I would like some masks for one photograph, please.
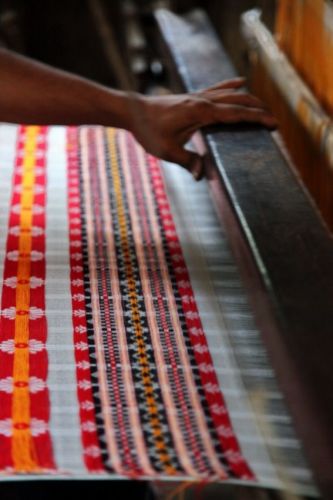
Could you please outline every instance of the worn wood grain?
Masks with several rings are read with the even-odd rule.
[[[212,161],[208,170],[215,201],[229,230],[232,245],[247,284],[257,320],[279,381],[294,419],[296,429],[304,445],[305,452],[321,489],[327,498],[333,498],[333,400],[331,388],[333,384],[332,356],[333,352],[333,240],[321,218],[304,189],[286,163],[269,132],[259,127],[243,126],[230,127],[222,126],[215,130],[205,131],[205,137]],[[204,14],[198,10],[185,18],[178,17],[166,11],[159,11],[156,16],[170,60],[185,89],[194,91],[235,75],[235,71]]]

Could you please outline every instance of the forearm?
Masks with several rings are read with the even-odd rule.
[[[0,121],[31,124],[96,124],[131,129],[131,103],[136,99],[135,95],[130,96],[126,93],[114,90],[77,76],[36,62],[0,48]]]
[[[127,93],[113,90],[80,77],[58,70],[4,50],[0,49],[0,121],[30,124],[57,124],[64,125],[97,124],[127,129],[132,132],[137,141],[150,153],[166,160],[183,165],[191,171],[196,178],[201,177],[203,161],[199,155],[184,148],[196,130],[202,127],[219,123],[235,123],[243,121],[263,124],[268,127],[276,127],[276,121],[257,98],[241,90],[244,84],[244,79],[235,79],[223,82],[198,92],[186,95],[170,95],[155,97],[146,96],[135,93]]]

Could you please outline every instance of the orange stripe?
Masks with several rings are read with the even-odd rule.
[[[30,230],[32,225],[34,195],[33,190],[35,179],[35,155],[39,127],[27,127],[26,132],[26,139],[22,169],[22,191],[20,203],[21,208],[20,215],[20,232],[18,249],[19,253],[17,276],[18,283],[16,293],[15,344],[28,344],[29,338],[29,320],[30,284],[20,284],[20,280],[29,280],[31,264],[30,256],[32,243]],[[13,377],[14,383],[12,409],[13,432],[12,447],[12,457],[15,470],[20,471],[39,471],[38,463],[30,428],[30,405],[29,382],[29,352],[28,347],[15,348],[14,358]]]
[[[133,269],[130,258],[127,263],[126,273],[128,292],[131,304],[131,316],[133,323],[133,329],[135,333],[135,339],[138,356],[138,362],[141,366],[141,379],[144,389],[148,411],[150,415],[150,424],[152,428],[153,440],[157,454],[165,472],[170,475],[175,475],[177,471],[171,464],[172,462],[171,457],[168,452],[168,447],[163,434],[153,382],[149,372],[149,363],[141,324],[137,321],[140,319],[140,312],[137,298],[136,285]],[[116,138],[114,129],[108,129],[108,143],[111,161],[110,167],[112,172],[119,225],[120,239],[120,243],[124,256],[130,255],[131,251],[129,245],[126,223],[126,217],[121,184],[121,179],[119,173],[119,162],[116,153]]]

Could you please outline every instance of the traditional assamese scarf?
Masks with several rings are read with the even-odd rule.
[[[279,488],[287,487],[302,493],[314,493],[311,476],[306,466],[252,315],[243,286],[222,228],[216,218],[205,183],[192,182],[187,172],[171,165],[166,165],[144,152],[128,132],[100,127],[60,127],[16,126],[0,125],[0,264],[1,268],[0,371],[0,478],[44,477],[57,478],[127,478],[175,481],[186,480],[208,482],[233,481]]]

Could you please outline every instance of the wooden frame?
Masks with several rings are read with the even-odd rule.
[[[332,395],[333,377],[332,363],[333,347],[333,240],[307,193],[284,159],[268,131],[256,126],[222,126],[217,129],[204,131],[204,136],[210,158],[207,174],[216,208],[227,229],[232,247],[247,287],[257,322],[281,387],[294,420],[296,430],[303,443],[305,452],[321,490],[327,498],[333,498],[333,399]],[[165,10],[156,11],[156,19],[163,41],[162,46],[175,84],[190,92],[235,76],[235,71],[204,13],[198,10],[185,17],[179,17]]]

